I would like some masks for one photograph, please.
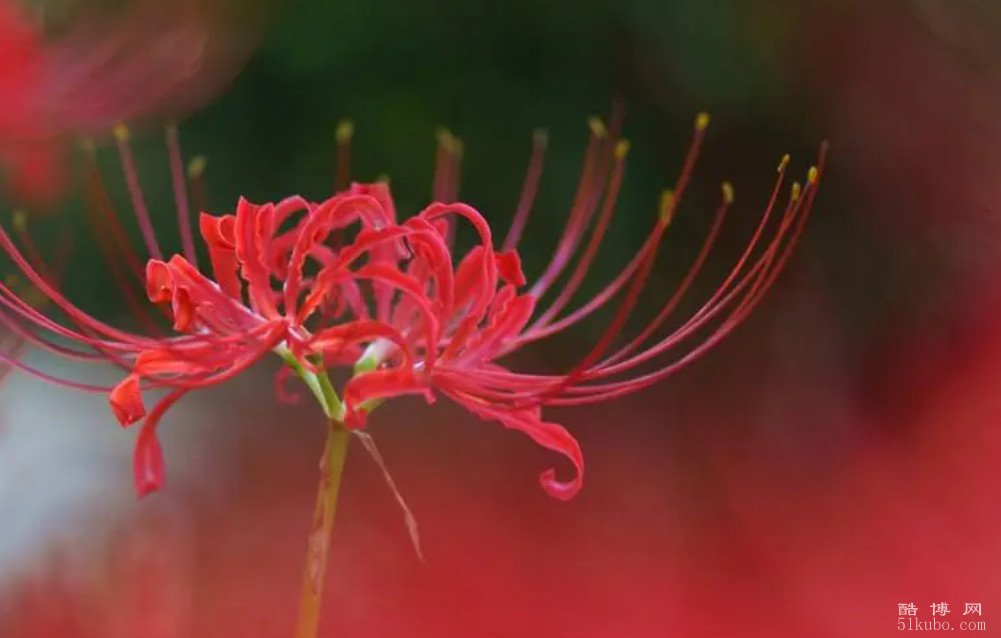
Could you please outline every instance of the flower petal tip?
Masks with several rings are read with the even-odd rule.
[[[527,281],[523,271],[519,254],[514,249],[496,254],[496,261],[501,278],[506,282],[519,287],[526,285]]]
[[[582,478],[579,474],[574,480],[567,482],[557,481],[554,469],[550,469],[541,473],[539,479],[542,489],[551,497],[557,500],[564,501],[568,501],[574,498],[578,494],[582,487]]]
[[[158,491],[161,486],[160,482],[152,480],[145,480],[141,481],[137,478],[135,485],[136,494],[139,499],[146,497],[150,494]]]
[[[144,427],[137,438],[133,460],[134,484],[138,499],[142,498],[149,494],[158,490],[162,486],[164,479],[164,462],[162,449],[153,427]]]
[[[137,376],[131,375],[127,377],[112,390],[109,396],[109,404],[118,422],[124,427],[131,425],[144,417],[146,413],[141,396],[139,380]]]

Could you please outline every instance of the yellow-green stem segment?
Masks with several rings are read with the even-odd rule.
[[[329,559],[329,552],[339,490],[350,434],[339,422],[329,420],[327,441],[320,465],[320,476],[312,526],[309,536],[306,563],[304,571],[295,638],[315,638],[318,630],[326,570]]]

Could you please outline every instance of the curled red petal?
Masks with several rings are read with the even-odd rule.
[[[163,483],[164,477],[164,463],[162,449],[154,428],[144,424],[140,431],[136,441],[133,460],[134,482],[137,496],[141,498],[154,491],[158,490]]]
[[[242,286],[239,279],[239,263],[236,255],[235,240],[235,218],[232,214],[218,217],[203,213],[199,217],[199,227],[208,250],[214,277],[220,286],[229,296],[239,300],[241,296]]]
[[[172,311],[174,318],[173,328],[178,332],[188,332],[193,329],[196,316],[196,310],[190,295],[186,289],[179,287],[175,289],[171,304]]]
[[[146,271],[146,289],[149,300],[154,303],[158,303],[171,300],[172,279],[167,264],[160,260],[152,259],[147,262]]]
[[[144,422],[137,437],[133,460],[134,482],[137,495],[141,498],[161,487],[164,481],[164,461],[162,449],[156,433],[157,428],[162,417],[169,408],[188,391],[181,389],[172,392],[161,399],[152,410]]]
[[[514,250],[504,251],[495,255],[499,275],[504,282],[520,287],[525,285],[527,281],[522,268],[520,256],[518,252]]]
[[[146,414],[141,395],[139,377],[133,374],[127,377],[112,390],[109,396],[109,403],[116,418],[122,426],[127,426],[136,422]]]
[[[219,285],[206,277],[181,255],[175,255],[167,263],[151,259],[147,265],[146,276],[147,293],[152,302],[171,302],[175,329],[180,332],[187,332],[198,327],[205,326],[214,332],[225,333],[240,331],[249,331],[261,325],[261,320],[236,298],[221,289]]]
[[[555,469],[549,469],[541,473],[539,478],[542,489],[551,497],[563,501],[571,500],[583,486],[584,468],[583,454],[578,442],[565,428],[555,423],[543,421],[538,408],[513,408],[493,405],[466,394],[451,392],[446,393],[482,419],[499,421],[506,428],[521,431],[542,447],[563,454],[574,466],[577,474],[569,481],[557,480]]]

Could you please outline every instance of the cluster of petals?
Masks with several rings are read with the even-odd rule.
[[[199,269],[193,247],[165,260],[154,238],[146,236],[151,258],[145,268],[144,286],[149,301],[166,306],[176,335],[155,337],[124,331],[97,320],[69,302],[43,269],[2,229],[0,244],[24,275],[72,322],[72,327],[54,322],[0,283],[3,322],[34,344],[70,357],[115,363],[126,371],[125,379],[111,389],[57,379],[76,388],[108,393],[114,413],[123,426],[143,421],[136,448],[135,475],[140,494],[156,488],[162,480],[163,457],[155,432],[165,411],[188,391],[221,383],[275,351],[306,381],[327,380],[326,371],[343,366],[353,371],[340,397],[315,391],[329,417],[349,428],[364,428],[369,413],[383,400],[403,395],[449,398],[481,418],[524,433],[541,446],[563,455],[573,467],[571,478],[560,480],[553,468],[540,474],[542,489],[557,499],[571,499],[581,489],[585,465],[579,444],[566,428],[542,417],[544,406],[580,405],[613,399],[641,390],[675,373],[724,338],[746,317],[775,281],[803,230],[823,168],[823,153],[802,187],[796,182],[781,201],[789,158],[782,158],[773,190],[749,242],[713,293],[681,321],[672,319],[704,265],[734,196],[732,186],[724,184],[704,244],[677,288],[660,300],[661,309],[636,335],[622,343],[621,334],[654,268],[659,246],[676,213],[701,146],[708,118],[700,116],[677,184],[663,195],[646,239],[634,255],[595,295],[579,306],[573,303],[611,222],[622,182],[629,143],[619,138],[617,119],[609,129],[594,121],[575,200],[547,267],[529,282],[517,252],[542,172],[545,138],[537,135],[517,212],[503,241],[496,241],[490,223],[474,207],[455,201],[460,147],[450,135],[440,139],[436,202],[401,221],[386,183],[352,184],[321,203],[294,196],[275,203],[257,204],[241,199],[232,214],[200,216],[199,229],[210,259],[210,273]],[[607,305],[615,310],[604,331],[575,365],[559,375],[510,370],[500,361],[512,352],[577,324]],[[466,225],[476,241],[461,253],[455,246],[458,225]],[[43,334],[50,333],[87,348],[68,348]],[[44,378],[52,377],[8,356],[9,362]],[[159,389],[157,403],[147,411],[143,396]]]

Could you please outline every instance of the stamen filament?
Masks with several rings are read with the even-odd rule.
[[[146,204],[144,200],[132,151],[129,141],[129,132],[123,123],[115,126],[114,132],[122,169],[132,201],[134,211],[146,246],[150,256],[159,260],[163,260],[163,254],[157,241]]]
[[[190,216],[190,210],[182,156],[179,141],[178,129],[176,125],[169,125],[166,130],[166,143],[168,150],[170,169],[175,201],[177,208],[178,222],[183,252],[187,260],[197,269],[198,265]]]

